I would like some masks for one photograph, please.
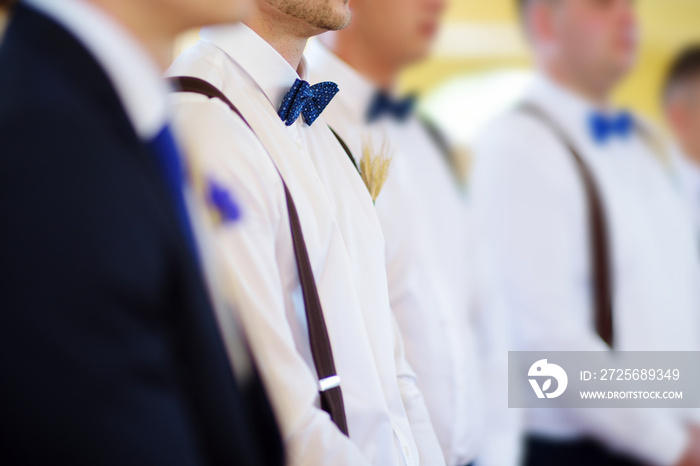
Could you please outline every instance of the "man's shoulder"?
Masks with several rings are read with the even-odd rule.
[[[660,148],[663,147],[664,150],[671,151],[671,141],[668,136],[655,121],[645,115],[634,112],[632,114],[635,125],[640,134],[647,142],[652,143]]]
[[[222,50],[211,42],[200,40],[177,57],[166,73],[169,78],[189,77],[201,80],[223,95],[223,99],[217,98],[211,98],[197,91],[176,92],[175,99],[177,106],[177,112],[187,109],[197,108],[202,109],[208,108],[207,113],[211,113],[214,119],[235,120],[245,127],[245,132],[250,133],[247,123],[236,113],[253,116],[257,108],[257,101],[254,97],[255,87],[246,79],[244,71]],[[230,105],[236,108],[236,112],[232,111]]]
[[[576,165],[566,146],[553,130],[541,121],[521,110],[513,109],[498,117],[480,134],[473,146],[475,158],[473,181],[480,186],[493,185],[503,188],[508,185],[519,186],[524,189],[550,190],[565,194],[578,187]]]
[[[189,158],[189,163],[197,168],[203,175],[231,188],[242,202],[249,217],[253,211],[262,212],[279,211],[279,201],[284,199],[284,192],[279,174],[263,142],[238,114],[231,110],[223,100],[191,92],[176,92],[172,98],[174,114],[173,125]],[[243,111],[250,115],[251,108],[249,104],[238,99],[233,103]],[[233,101],[232,95],[225,96]]]
[[[121,138],[113,123],[120,121],[123,130],[126,126],[125,116],[118,114],[112,115],[109,107],[105,107],[96,102],[91,105],[89,101],[91,96],[77,92],[69,86],[64,86],[49,79],[39,80],[29,78],[23,83],[18,83],[4,88],[5,92],[0,95],[0,151],[6,154],[22,150],[23,155],[31,155],[31,150],[47,149],[47,153],[60,154],[70,157],[89,150],[112,149],[118,147],[117,141]]]
[[[0,165],[0,174],[6,181],[7,194],[14,193],[22,200],[21,192],[44,193],[54,199],[70,196],[72,191],[87,186],[92,179],[96,188],[106,187],[117,173],[132,174],[134,182],[139,179],[132,163],[134,152],[139,150],[139,141],[115,93],[104,76],[91,74],[104,79],[104,83],[85,86],[71,79],[71,74],[53,60],[45,60],[40,57],[28,57],[25,63],[4,68],[2,62],[7,56],[0,57],[0,68],[8,70],[0,74]],[[71,186],[70,190],[61,189],[61,186]]]
[[[211,42],[200,40],[186,49],[175,59],[165,74],[170,77],[179,76],[189,76],[203,79],[218,89],[224,91],[226,84],[227,71],[233,71],[231,60],[224,51]]]
[[[84,48],[62,31],[56,32],[58,45],[52,50],[43,51],[25,35],[24,31],[13,33],[11,29],[6,37],[7,41],[0,49],[0,113],[0,146],[6,147],[29,140],[35,145],[41,143],[59,151],[67,145],[78,143],[85,145],[93,141],[107,145],[110,132],[110,124],[121,124],[123,129],[128,121],[117,95],[104,72]],[[56,50],[61,50],[61,56],[55,56]],[[24,23],[14,26],[21,29]]]
[[[536,153],[553,149],[557,151],[563,150],[561,144],[554,131],[545,124],[523,110],[519,105],[506,111],[487,124],[475,139],[474,148],[477,153],[529,154]]]

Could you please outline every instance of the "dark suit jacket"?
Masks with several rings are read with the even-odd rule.
[[[108,78],[92,56],[62,27],[31,8],[19,5],[0,49],[0,464],[145,465],[281,464],[283,458],[279,434],[258,376],[240,385],[234,379],[199,269],[177,217],[175,206],[154,156],[138,138]]]

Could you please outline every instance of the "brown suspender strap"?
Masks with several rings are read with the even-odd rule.
[[[454,154],[447,139],[441,130],[430,119],[423,117],[417,118],[432,141],[439,151],[450,172],[458,185],[461,183],[459,169],[458,169]]]
[[[551,129],[568,149],[575,161],[582,180],[588,207],[589,223],[589,239],[591,243],[591,261],[595,290],[594,298],[595,314],[595,324],[598,335],[613,349],[613,330],[612,281],[610,270],[610,252],[607,227],[602,198],[591,171],[570,140],[562,130],[542,109],[531,103],[522,103],[519,108],[523,111],[534,117]]]
[[[347,436],[348,430],[340,381],[335,368],[333,355],[325,321],[298,214],[293,200],[286,183],[282,180],[285,192],[292,239],[300,283],[302,288],[307,320],[311,352],[319,379],[319,389],[322,409],[328,413],[333,421],[342,432]],[[196,93],[221,100],[255,133],[251,126],[231,101],[218,89],[206,81],[193,77],[177,77],[168,79],[178,91]]]
[[[453,169],[453,164],[451,150],[448,142],[444,135],[431,120],[424,117],[419,117],[418,119],[421,124],[428,134],[433,143],[435,144],[444,158],[450,169]]]

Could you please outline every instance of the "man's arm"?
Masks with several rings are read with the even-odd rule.
[[[436,435],[422,394],[417,386],[415,374],[406,359],[404,353],[402,337],[395,319],[392,314],[394,333],[394,351],[396,363],[398,385],[407,415],[413,437],[417,446],[421,465],[444,465],[446,462]]]
[[[184,94],[177,97],[178,126],[181,130],[188,153],[197,159],[197,165],[230,190],[243,207],[241,221],[218,229],[217,236],[218,246],[223,255],[231,293],[260,371],[276,411],[287,449],[288,460],[292,463],[317,464],[368,464],[361,452],[333,423],[327,413],[317,406],[318,388],[316,376],[296,349],[284,302],[292,299],[285,295],[280,268],[281,240],[291,245],[285,199],[280,177],[262,146],[240,118],[221,102],[196,95]],[[295,260],[290,251],[288,260]],[[289,263],[290,269],[296,270],[294,264]]]
[[[478,292],[473,305],[477,312],[475,319],[475,333],[479,341],[479,352],[481,383],[486,413],[481,443],[476,464],[480,466],[520,466],[523,452],[523,409],[508,408],[508,352],[510,345],[509,325],[507,317],[503,309],[493,305],[485,308]],[[482,286],[476,283],[475,289]]]
[[[198,464],[202,453],[192,433],[193,420],[177,373],[183,348],[172,316],[178,312],[169,301],[172,273],[165,274],[166,264],[177,265],[160,221],[162,204],[142,166],[137,141],[124,141],[116,135],[110,119],[85,108],[68,92],[46,105],[28,103],[0,110],[0,359],[3,375],[0,455],[8,462],[34,463],[98,464],[108,459],[117,463]]]

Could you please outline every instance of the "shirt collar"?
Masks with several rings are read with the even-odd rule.
[[[339,99],[355,121],[365,124],[368,108],[378,89],[375,85],[338,57],[317,39],[310,39],[305,54],[314,80],[335,82],[341,90],[335,99]]]
[[[589,120],[592,113],[600,110],[595,104],[584,97],[568,89],[541,73],[536,75],[528,96],[528,100],[532,101],[542,108],[562,125],[562,129],[567,132],[570,136],[587,142],[591,141],[589,126]],[[607,111],[615,111],[612,107]]]
[[[283,99],[297,78],[307,80],[308,76],[306,59],[302,58],[297,72],[276,50],[249,27],[242,23],[212,26],[202,28],[200,35],[205,41],[212,43],[222,50],[242,68],[260,88],[276,110],[280,107]]]
[[[168,88],[155,61],[147,54],[137,40],[119,24],[98,8],[82,0],[25,0],[25,3],[53,19],[73,34],[93,56],[102,67],[113,85],[138,136],[143,140],[151,140],[166,124],[168,112]]]

